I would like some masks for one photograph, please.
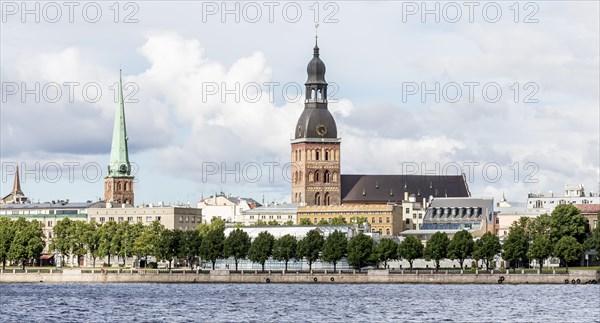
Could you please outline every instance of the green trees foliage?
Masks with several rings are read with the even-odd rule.
[[[582,245],[578,242],[576,238],[571,236],[564,236],[558,240],[554,248],[554,255],[559,258],[565,263],[567,269],[568,271],[568,263],[579,258],[582,252]]]
[[[288,264],[289,260],[296,258],[297,248],[297,241],[295,237],[289,234],[286,234],[280,238],[275,241],[273,248],[273,258],[277,260],[285,262],[285,270],[287,273]]]
[[[334,265],[334,272],[337,268],[337,263],[343,258],[347,255],[348,241],[345,234],[338,230],[336,230],[332,233],[325,239],[322,250],[322,255],[321,257],[323,261],[329,262]]]
[[[346,220],[343,216],[339,215],[341,216],[336,217],[331,220],[331,225],[343,225],[347,224]]]
[[[2,262],[2,269],[5,269],[6,261],[9,259],[8,256],[10,248],[16,232],[16,228],[13,221],[3,216],[0,220],[0,259]]]
[[[308,226],[312,225],[312,221],[311,223],[310,219],[306,218],[301,218],[303,219],[300,219],[299,225]]]
[[[209,231],[202,236],[202,242],[200,248],[200,255],[203,259],[207,259],[211,261],[213,271],[215,268],[216,260],[223,257],[223,250],[225,237],[224,234],[224,225],[220,226],[217,222]],[[212,225],[216,221],[213,221]]]
[[[318,259],[324,243],[324,239],[320,232],[316,229],[308,232],[304,238],[298,242],[297,252],[298,258],[306,258],[309,265],[309,270],[312,270],[312,264]]]
[[[179,251],[177,257],[181,259],[185,259],[190,267],[190,269],[193,269],[194,261],[196,257],[200,255],[200,249],[202,241],[202,238],[197,230],[188,230],[182,232],[180,238]]]
[[[235,262],[235,270],[238,271],[238,264],[240,259],[244,259],[247,257],[251,244],[251,240],[248,234],[244,231],[238,228],[232,231],[224,241],[224,257],[233,257]]]
[[[377,256],[377,260],[384,263],[384,268],[387,268],[387,261],[392,260],[398,259],[398,244],[393,240],[389,238],[382,238],[377,246],[376,250]]]
[[[528,259],[536,260],[538,263],[541,271],[543,267],[543,261],[549,257],[553,252],[552,245],[550,239],[547,235],[537,235],[533,240],[528,249],[527,254]]]
[[[440,265],[439,264],[441,259],[447,258],[447,251],[450,240],[446,234],[438,231],[434,234],[428,239],[423,253],[426,261],[433,260],[435,263],[436,271],[439,270]]]
[[[474,248],[474,243],[473,236],[466,230],[462,230],[454,234],[448,245],[447,253],[449,258],[453,260],[458,260],[461,269],[465,268],[464,267],[464,260],[472,256]]]
[[[363,267],[369,263],[369,260],[373,251],[373,240],[369,237],[363,234],[362,232],[350,239],[348,246],[348,263],[356,268],[360,268]]]
[[[407,236],[398,246],[398,254],[400,259],[404,259],[408,261],[412,271],[413,265],[413,261],[422,257],[424,248],[422,242],[417,238],[413,236]]]
[[[12,225],[14,229],[14,235],[7,253],[7,260],[16,261],[20,263],[24,266],[28,259],[35,259],[39,258],[45,246],[44,235],[41,222],[35,220],[33,221],[28,221],[23,218],[18,218]]]
[[[495,256],[501,252],[501,247],[498,236],[487,231],[475,244],[475,246],[473,254],[473,258],[479,260],[483,260],[486,266],[486,269],[489,270],[491,262],[492,262]]]
[[[275,241],[274,236],[266,231],[263,231],[255,238],[250,247],[248,254],[249,259],[254,262],[260,263],[262,267],[262,271],[266,270],[265,269],[265,263],[269,258],[272,254]]]
[[[589,224],[587,219],[581,215],[579,210],[571,204],[562,204],[564,205],[559,205],[555,208],[550,216],[550,238],[553,243],[555,243],[564,236],[570,236],[576,239],[579,244],[583,243],[587,237],[589,232]]]
[[[529,247],[529,239],[526,232],[526,228],[518,223],[520,222],[515,222],[511,227],[509,232],[507,236],[502,245],[503,250],[502,255],[503,259],[507,261],[509,267],[518,260],[526,261],[528,259],[527,254]],[[519,265],[516,265],[512,268],[515,268]]]

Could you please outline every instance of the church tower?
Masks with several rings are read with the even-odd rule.
[[[335,120],[328,109],[327,90],[327,83],[325,79],[325,65],[319,56],[319,48],[315,40],[314,55],[307,67],[308,79],[305,85],[305,107],[297,123],[295,131],[295,138],[291,142],[292,180],[292,202],[304,204],[309,206],[318,205],[341,205],[340,174],[340,149],[341,139],[337,137],[337,130]]]
[[[104,198],[106,202],[124,203],[134,205],[134,189],[133,184],[134,176],[131,175],[131,167],[128,156],[128,152],[126,127],[123,94],[122,79],[120,74],[119,85],[119,106],[116,114],[113,133],[111,152],[108,168],[108,174],[105,178],[104,183]]]

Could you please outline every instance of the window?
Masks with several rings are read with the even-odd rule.
[[[100,217],[99,220],[100,223],[104,223],[105,221],[105,217]]]
[[[123,221],[124,221],[124,217],[118,217],[118,221],[119,223]]]
[[[52,233],[50,230],[48,233],[48,238],[51,239],[52,237]]]
[[[314,180],[315,182],[319,182],[319,171],[315,171]]]
[[[147,223],[152,222],[152,217],[151,216],[147,216],[146,219],[146,221]]]
[[[379,217],[379,223],[382,224],[383,222],[383,221],[382,217]]]
[[[185,218],[185,222],[188,223],[189,221],[189,217],[186,216]]]
[[[160,221],[161,219],[160,215],[159,217],[158,215],[156,218],[157,221]]]
[[[405,211],[405,213],[408,213],[406,214],[410,213],[410,208],[406,208]]]
[[[406,219],[405,223],[408,224],[410,224],[409,219]]]
[[[132,222],[133,222],[133,217],[127,217],[127,221]]]
[[[183,222],[183,216],[180,216],[179,218],[179,222]]]
[[[251,215],[250,218],[252,221],[254,219],[254,215]]]
[[[390,221],[390,217],[386,217],[386,223],[388,223],[389,225]]]
[[[113,221],[114,223],[114,217],[109,217],[108,219],[109,221]]]
[[[373,225],[375,222],[375,217],[372,217],[371,222]]]
[[[142,217],[140,216],[141,217],[137,217],[137,222],[142,222]]]
[[[316,218],[315,217],[313,223],[316,224],[318,224],[318,219]]]
[[[194,223],[195,223],[195,216],[193,217],[191,217],[191,222]]]
[[[417,218],[416,214],[413,214],[412,218],[415,219]]]
[[[390,229],[388,228],[386,228],[386,235],[390,235]]]
[[[53,221],[48,221],[47,224],[48,227],[52,227],[53,225]]]

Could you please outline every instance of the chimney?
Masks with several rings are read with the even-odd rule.
[[[404,198],[403,199],[404,201],[408,201],[408,193],[406,190],[404,193]]]

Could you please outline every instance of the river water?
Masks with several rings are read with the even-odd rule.
[[[313,284],[43,284],[0,284],[0,322],[237,322],[305,322],[436,322],[440,321],[457,322],[600,322],[600,285],[479,285],[341,284],[337,285]]]

